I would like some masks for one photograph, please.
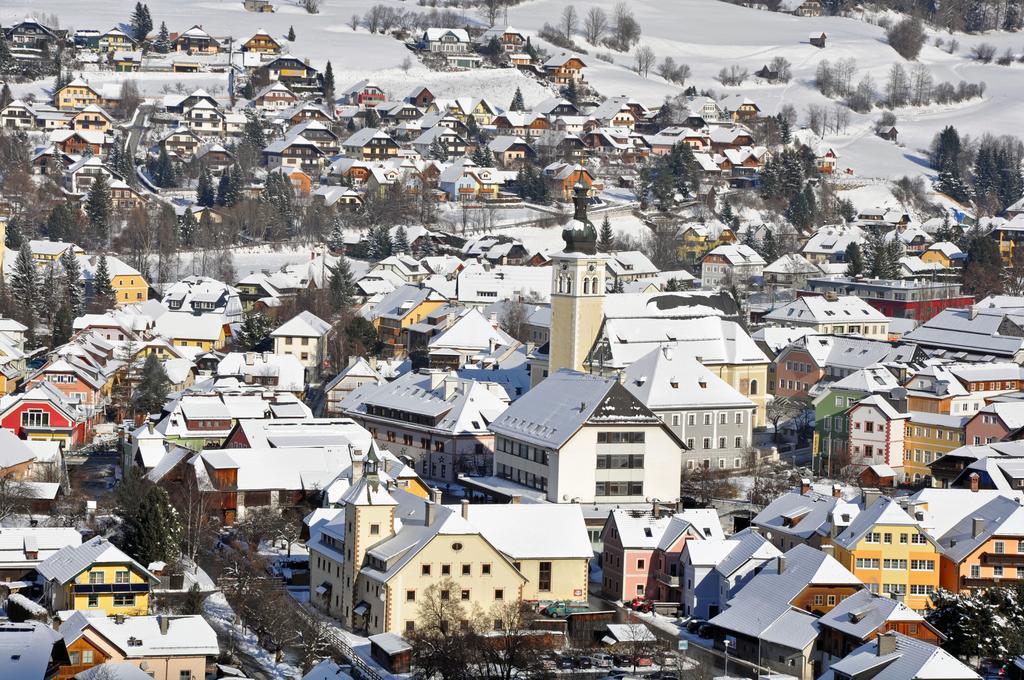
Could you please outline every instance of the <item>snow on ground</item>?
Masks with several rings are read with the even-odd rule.
[[[303,675],[298,669],[287,663],[276,663],[272,654],[260,646],[255,635],[235,623],[235,614],[222,592],[215,592],[204,600],[204,617],[219,634],[233,636],[236,648],[243,654],[249,657],[259,664],[269,680],[288,680]]]
[[[880,90],[891,64],[899,62],[910,68],[886,43],[883,29],[864,20],[839,17],[799,17],[741,7],[716,0],[676,0],[667,6],[662,0],[634,0],[629,3],[643,30],[643,44],[692,68],[691,84],[723,94],[741,93],[754,99],[766,114],[792,103],[801,113],[809,103],[833,104],[813,88],[814,72],[820,61],[854,57],[859,65],[854,81],[868,73]],[[486,96],[505,106],[517,86],[521,88],[528,105],[550,95],[548,87],[511,69],[450,73],[429,72],[416,59],[408,72],[399,67],[410,52],[393,38],[350,28],[352,14],[362,15],[370,4],[361,0],[323,0],[320,15],[307,15],[294,0],[278,0],[276,14],[245,13],[239,0],[152,0],[149,4],[155,25],[165,20],[170,31],[181,31],[198,22],[211,34],[242,39],[260,27],[280,36],[294,26],[297,38],[290,51],[320,67],[331,59],[339,90],[364,77],[371,77],[394,97],[402,97],[413,85],[424,83],[440,96]],[[968,59],[969,48],[981,42],[1020,50],[1019,34],[991,33],[978,36],[956,35],[961,47],[953,56],[929,43],[919,56],[936,80],[986,82],[986,98],[949,106],[897,110],[900,145],[875,138],[871,126],[878,113],[852,115],[848,129],[823,140],[840,152],[840,168],[861,177],[889,177],[926,172],[922,151],[941,127],[951,123],[968,135],[1016,133],[1024,112],[1021,65],[978,64]],[[135,4],[130,0],[113,0],[86,4],[65,0],[7,0],[0,8],[0,23],[7,24],[35,11],[58,15],[64,28],[107,28],[127,21]],[[586,79],[605,95],[627,94],[653,106],[682,89],[653,75],[645,78],[631,71],[633,56],[615,52],[612,64],[597,59],[595,53],[609,50],[588,46]],[[778,55],[793,63],[794,78],[789,84],[769,85],[750,80],[742,87],[721,87],[714,79],[721,67],[738,64],[752,73]],[[143,93],[156,94],[169,84],[224,90],[225,74],[90,74],[99,81],[116,82],[128,77],[138,80]],[[565,4],[563,0],[528,0],[508,10],[509,23],[535,36],[546,22],[555,24]],[[584,0],[575,4],[581,18],[594,5],[610,12],[615,0]],[[807,43],[810,32],[828,34],[828,48],[818,50]],[[15,87],[16,96],[32,90],[42,94],[49,82]],[[418,12],[426,9],[398,0],[379,0],[384,4]]]

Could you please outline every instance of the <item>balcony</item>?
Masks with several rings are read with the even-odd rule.
[[[1010,553],[983,553],[981,557],[981,565],[1024,566],[1024,554]]]
[[[1017,580],[1012,577],[987,577],[983,578],[961,577],[960,582],[961,589],[970,589],[1011,586],[1015,584]]]
[[[73,589],[75,594],[127,593],[144,593],[149,591],[149,583],[108,583],[106,584],[74,584]]]
[[[657,577],[658,582],[663,584],[671,588],[678,588],[680,585],[680,576],[666,574],[662,572],[658,572]]]

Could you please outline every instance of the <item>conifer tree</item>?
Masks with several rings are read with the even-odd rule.
[[[345,244],[342,220],[335,218],[332,229],[327,238],[326,244],[331,252],[336,253],[343,253],[345,250]]]
[[[58,273],[56,263],[50,263],[43,271],[39,279],[38,295],[39,301],[37,313],[40,320],[45,326],[52,330],[54,314],[61,298],[58,282]]]
[[[29,346],[34,348],[37,323],[37,309],[39,301],[38,290],[38,276],[36,267],[32,257],[32,252],[26,239],[21,245],[12,270],[10,292],[13,299],[14,317],[26,327],[26,339]]]
[[[51,328],[50,342],[52,347],[57,347],[68,342],[73,334],[73,318],[68,308],[65,300],[60,300],[54,313]]]
[[[854,241],[849,244],[845,250],[845,259],[847,266],[845,275],[849,277],[863,276],[865,269],[865,265],[863,252],[858,242]]]
[[[144,4],[142,7],[143,29],[143,35],[141,39],[143,39],[153,30],[153,24],[148,4]]]
[[[179,235],[179,242],[187,246],[192,246],[198,229],[198,225],[191,207],[187,207],[184,212],[180,220]]]
[[[75,231],[75,214],[69,203],[60,203],[50,211],[46,223],[46,236],[53,241],[64,241],[71,240]]]
[[[234,349],[241,351],[250,351],[255,349],[268,338],[273,328],[273,322],[265,315],[259,312],[247,314],[233,338]]]
[[[332,268],[328,286],[329,301],[334,312],[338,313],[351,307],[354,302],[355,288],[350,265],[346,257],[341,254]]]
[[[146,35],[145,25],[146,21],[144,9],[141,2],[137,2],[130,18],[130,24],[133,38],[137,41],[142,41]]]
[[[216,201],[216,195],[209,167],[204,165],[200,173],[196,195],[196,202],[200,205],[206,207],[211,207],[215,205]]]
[[[72,249],[68,248],[62,255],[60,261],[62,272],[62,287],[64,300],[67,310],[73,319],[81,315],[84,309],[84,299],[81,269],[77,257],[72,253]]]
[[[99,174],[92,183],[86,200],[86,211],[89,221],[92,241],[100,246],[105,246],[109,238],[111,222],[113,215],[113,206],[110,194],[110,190],[105,175]]]
[[[288,32],[286,36],[286,39],[291,42],[295,42],[296,36],[293,26],[290,26]]]
[[[156,38],[153,43],[153,47],[156,52],[164,54],[169,53],[172,47],[169,36],[169,32],[166,26],[166,23],[162,21]]]
[[[323,94],[325,102],[334,103],[335,95],[335,82],[332,65],[330,61],[328,61],[325,68],[323,78]]]
[[[6,76],[15,73],[17,64],[11,52],[4,33],[1,29],[0,31],[0,75]]]
[[[517,87],[510,105],[509,110],[515,112],[520,112],[525,110],[525,106],[523,96],[519,87]]]
[[[130,556],[142,564],[148,564],[155,561],[172,562],[180,555],[180,523],[166,491],[161,487],[147,482],[142,485],[142,496],[131,513],[121,516],[122,524],[122,549]]]
[[[12,95],[9,87],[7,83],[3,81],[2,87],[0,87],[0,109],[7,107],[12,101]]]
[[[219,206],[223,206],[226,205],[226,196],[229,190],[230,180],[230,175],[228,170],[225,170],[221,175],[218,181],[217,186],[215,203]]]
[[[159,413],[162,409],[167,397],[171,384],[162,364],[155,353],[150,353],[147,357],[142,368],[140,380],[136,390],[135,400],[137,407],[141,412],[146,414]]]
[[[410,249],[408,239],[408,234],[406,228],[400,225],[396,228],[393,243],[393,251],[397,253],[408,253]]]
[[[614,234],[607,213],[602,220],[599,234],[598,247],[598,251],[606,253],[611,253],[614,249]]]
[[[113,309],[116,303],[116,299],[115,292],[112,285],[111,278],[105,254],[100,254],[97,263],[93,278],[92,307],[95,311],[100,312]]]

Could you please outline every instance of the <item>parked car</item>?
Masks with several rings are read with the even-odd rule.
[[[594,666],[600,668],[610,668],[613,664],[613,656],[606,653],[601,652],[590,655],[590,657]]]
[[[692,633],[696,633],[702,624],[706,623],[706,621],[702,619],[696,618],[692,618],[687,622],[686,627],[687,631]]]
[[[576,659],[577,668],[584,669],[589,669],[594,666],[593,662],[591,658],[587,656],[583,656]]]

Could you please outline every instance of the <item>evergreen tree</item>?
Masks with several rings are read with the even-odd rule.
[[[791,127],[788,119],[780,114],[777,116],[778,124],[779,138],[782,144],[789,144],[791,141]]]
[[[599,233],[598,250],[604,253],[611,253],[614,249],[614,234],[609,219],[606,213],[603,217]]]
[[[376,110],[371,108],[365,112],[365,127],[375,128],[379,127],[381,122],[380,117]]]
[[[184,212],[180,220],[179,235],[179,242],[187,246],[194,245],[196,234],[198,230],[198,225],[191,207],[187,207]]]
[[[176,512],[171,504],[166,490],[154,484],[146,482],[142,486],[142,494],[132,513],[122,515],[122,509],[117,509],[122,521],[121,548],[130,556],[142,564],[148,564],[154,561],[173,563],[180,555],[180,524]]]
[[[44,269],[38,281],[38,307],[37,316],[44,325],[52,330],[54,314],[61,298],[59,289],[57,267],[54,263],[50,263]]]
[[[273,322],[265,315],[259,312],[247,314],[233,338],[234,348],[239,351],[250,351],[254,350],[267,341],[274,326]]]
[[[733,210],[730,202],[725,200],[719,215],[720,220],[727,225],[730,225],[732,223],[734,216]]]
[[[344,237],[343,224],[340,218],[335,218],[332,229],[327,238],[326,243],[330,251],[337,254],[343,253],[346,249]]]
[[[329,60],[326,65],[323,77],[323,94],[325,102],[334,102],[335,98],[335,82],[332,65]]]
[[[525,110],[525,106],[523,96],[519,87],[517,87],[508,110],[515,112],[520,112]]]
[[[435,138],[430,144],[428,148],[428,158],[444,162],[448,160],[448,153],[446,148],[442,143],[439,138]]]
[[[208,167],[204,165],[200,173],[196,195],[198,204],[205,207],[213,207],[216,203],[216,195],[212,180],[212,177]]]
[[[23,239],[21,225],[21,219],[16,215],[10,219],[7,226],[5,238],[5,247],[12,250],[20,249]]]
[[[0,109],[6,108],[12,101],[12,95],[9,87],[7,83],[3,81],[2,87],[0,87]]]
[[[142,7],[143,30],[143,34],[142,38],[144,38],[153,30],[153,23],[148,4],[144,4]]]
[[[30,347],[34,347],[37,324],[37,310],[39,302],[39,287],[37,270],[32,257],[32,253],[27,240],[22,242],[11,275],[11,292],[13,299],[14,315],[17,320],[27,327],[26,334],[26,341]]]
[[[81,269],[77,257],[72,253],[72,249],[68,248],[62,255],[60,261],[62,272],[63,297],[67,310],[73,319],[81,315],[84,309],[84,299]]]
[[[761,243],[761,251],[760,253],[765,261],[771,263],[778,259],[782,254],[779,242],[775,235],[774,230],[770,228],[766,228]]]
[[[86,212],[89,222],[92,241],[102,247],[106,245],[109,238],[113,209],[109,186],[105,175],[99,173],[94,180],[89,190],[86,202]]]
[[[45,229],[47,238],[53,241],[68,241],[74,238],[76,231],[76,226],[75,213],[70,204],[65,202],[57,205],[48,215]]]
[[[406,228],[400,225],[396,228],[393,243],[393,251],[397,253],[408,253],[410,249],[408,239],[408,234]]]
[[[849,244],[845,250],[845,260],[847,264],[846,276],[853,277],[862,276],[865,271],[865,265],[864,256],[860,244],[854,241]]]
[[[145,22],[145,16],[143,6],[141,2],[137,2],[129,22],[131,29],[132,35],[136,41],[141,41],[146,37]]]
[[[275,172],[268,175],[260,200],[270,208],[267,238],[271,240],[293,236],[296,214],[293,189],[289,181],[281,173]]]
[[[562,90],[562,94],[565,99],[574,105],[578,103],[579,99],[579,91],[575,80],[571,80]]]
[[[264,148],[267,144],[263,126],[263,122],[258,113],[248,109],[245,114],[247,119],[243,127],[242,138],[244,142],[252,146],[258,152]]]
[[[161,412],[171,386],[170,381],[161,362],[155,353],[149,353],[142,368],[140,381],[136,389],[135,399],[137,407],[142,413],[151,414]]]
[[[219,206],[223,206],[226,205],[226,197],[230,189],[230,174],[229,170],[225,170],[221,175],[218,181],[217,186],[215,203]]]
[[[352,307],[354,303],[355,288],[350,265],[346,257],[342,254],[331,269],[331,274],[328,285],[328,295],[332,310],[337,314]]]
[[[389,257],[393,251],[393,246],[390,235],[390,231],[388,227],[382,225],[377,227],[371,228],[368,238],[368,247],[367,254],[369,259],[376,261]]]
[[[0,75],[5,76],[14,74],[17,69],[17,64],[11,52],[4,33],[1,29],[0,32]]]
[[[58,347],[68,342],[73,334],[73,317],[68,308],[66,301],[62,300],[58,304],[53,316],[51,330],[50,343],[52,347]]]
[[[293,26],[290,26],[288,32],[286,36],[286,39],[291,42],[295,42],[296,36]]]
[[[101,312],[113,309],[116,304],[116,296],[113,288],[105,254],[100,254],[93,277],[93,285],[91,305],[92,309],[97,312]]]
[[[154,181],[159,188],[172,188],[177,186],[178,182],[177,172],[165,148],[161,147],[155,167],[152,173]]]
[[[153,43],[153,47],[156,52],[163,54],[169,53],[172,47],[169,36],[169,32],[166,26],[166,23],[162,21],[156,38]]]

